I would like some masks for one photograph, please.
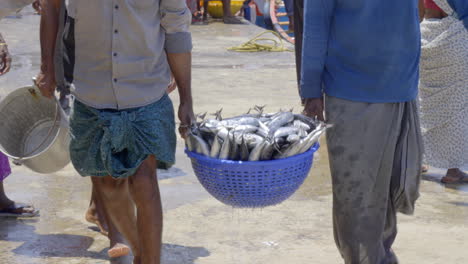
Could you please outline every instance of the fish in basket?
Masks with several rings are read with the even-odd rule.
[[[301,185],[309,173],[313,160],[313,156],[319,147],[318,142],[321,135],[331,126],[324,123],[300,114],[295,114],[290,111],[280,111],[276,113],[263,113],[263,107],[255,106],[255,113],[249,112],[243,115],[222,119],[220,109],[214,119],[204,119],[205,115],[201,116],[202,121],[195,124],[192,128],[186,140],[187,149],[186,153],[191,158],[193,170],[200,182],[208,192],[221,202],[236,207],[246,207],[251,208],[271,206],[280,203],[290,197]]]

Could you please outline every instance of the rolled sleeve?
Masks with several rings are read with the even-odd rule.
[[[186,4],[185,0],[161,0],[161,26],[165,31],[166,37],[165,44],[165,48],[168,53],[184,53],[192,51],[192,41],[191,34],[189,30],[192,15]]]

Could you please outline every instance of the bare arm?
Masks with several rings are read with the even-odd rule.
[[[180,101],[179,109],[178,113],[178,117],[181,123],[179,130],[182,137],[185,137],[188,131],[189,126],[190,126],[195,118],[193,110],[193,105],[191,87],[191,53],[168,53],[168,61],[176,83],[178,88]]]
[[[180,104],[178,114],[179,119],[181,123],[179,130],[182,137],[185,137],[189,128],[194,120],[193,106],[191,88],[191,55],[192,43],[189,28],[192,16],[186,5],[186,0],[161,0],[161,26],[166,33],[165,44],[165,48],[167,55],[170,68],[178,88],[180,99]]]
[[[419,2],[418,6],[419,8],[419,12],[420,22],[422,22],[424,18],[425,14],[425,9],[424,0],[418,0]]]
[[[41,15],[40,30],[41,56],[41,70],[36,80],[36,84],[43,95],[50,98],[53,97],[56,86],[54,58],[56,42],[59,25],[59,17],[62,0],[41,0],[42,16]]]

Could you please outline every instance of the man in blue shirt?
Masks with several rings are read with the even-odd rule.
[[[305,104],[304,113],[324,120],[323,110],[325,101],[325,114],[327,122],[334,125],[327,133],[327,141],[333,185],[333,216],[335,241],[346,264],[392,264],[399,263],[391,247],[396,237],[396,212],[411,214],[414,210],[414,204],[419,195],[419,184],[423,149],[416,102],[418,83],[418,72],[420,53],[420,40],[418,0],[306,0],[305,4],[304,27],[300,92]]]

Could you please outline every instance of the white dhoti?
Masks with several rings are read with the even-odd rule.
[[[440,168],[448,169],[453,168],[468,168],[468,35],[468,31],[462,22],[454,17],[449,16],[442,19],[428,19],[423,21],[421,25],[422,37],[422,50],[420,70],[420,101],[421,111],[420,115],[425,149],[425,162],[429,165]],[[453,12],[446,0],[436,0],[437,4],[448,14],[452,14]]]

